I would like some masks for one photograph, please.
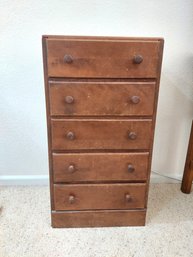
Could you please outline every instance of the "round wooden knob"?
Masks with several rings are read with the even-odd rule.
[[[139,64],[142,63],[143,59],[144,58],[140,55],[135,55],[133,59],[133,61],[135,64]]]
[[[130,202],[132,198],[131,198],[130,194],[126,194],[125,196],[125,200],[128,202]]]
[[[74,203],[75,201],[75,196],[73,195],[69,195],[69,196],[68,200],[70,204]]]
[[[130,172],[134,172],[135,169],[133,165],[132,164],[128,164],[128,171]]]
[[[137,138],[137,134],[134,132],[130,132],[128,136],[130,138],[128,139],[135,140]]]
[[[72,63],[73,61],[73,57],[70,55],[66,54],[64,57],[64,62],[68,64]]]
[[[68,166],[68,170],[71,174],[72,173],[75,171],[75,165],[72,164]]]
[[[66,96],[65,98],[65,102],[69,104],[73,103],[74,99],[72,96]]]
[[[138,96],[132,96],[131,98],[131,102],[134,104],[138,104],[140,101],[140,97]]]
[[[75,134],[74,133],[70,131],[71,132],[66,133],[68,134],[66,135],[67,139],[72,140],[76,139],[75,138]]]

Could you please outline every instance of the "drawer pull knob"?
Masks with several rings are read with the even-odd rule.
[[[128,202],[132,201],[130,200],[132,199],[130,194],[126,194],[125,196],[125,200]]]
[[[72,173],[75,171],[75,165],[72,164],[68,166],[68,170],[71,174]]]
[[[71,132],[66,133],[68,134],[66,135],[67,139],[72,140],[76,139],[75,138],[75,134],[74,133],[70,131]]]
[[[138,96],[132,96],[131,98],[131,102],[134,104],[138,104],[140,101],[140,97]]]
[[[67,55],[67,53],[64,57],[64,62],[68,64],[71,64],[73,61],[73,57],[71,55]]]
[[[133,59],[133,61],[135,64],[139,64],[142,63],[143,59],[144,58],[140,55],[135,55]]]
[[[73,103],[74,99],[72,96],[66,96],[65,98],[65,102],[69,104]]]
[[[129,136],[128,134],[129,139],[134,140],[137,138],[137,134],[134,132],[129,132]]]
[[[132,164],[128,164],[128,171],[130,172],[134,172],[135,170],[134,166]]]
[[[69,196],[68,200],[70,204],[73,204],[75,201],[75,196],[73,195],[69,195]]]

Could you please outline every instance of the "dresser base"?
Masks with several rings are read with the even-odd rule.
[[[52,211],[52,227],[57,228],[65,228],[86,227],[100,227],[123,226],[145,226],[146,209],[142,209],[140,210],[110,210],[88,211]]]

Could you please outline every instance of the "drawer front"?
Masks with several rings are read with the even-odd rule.
[[[137,40],[97,40],[65,39],[59,39],[49,38],[47,41],[47,55],[48,77],[67,77],[110,78],[156,78],[159,64],[160,41],[154,40],[145,41]]]
[[[152,132],[152,119],[138,120],[93,120],[88,120],[84,119],[76,120],[62,119],[60,120],[54,119],[51,120],[52,134],[52,150],[64,150],[87,149],[121,149],[119,150],[128,149],[149,149]]]
[[[73,185],[54,185],[54,200],[55,210],[79,210],[102,209],[125,209],[140,208],[144,208],[145,199],[146,185],[141,183],[137,184],[87,184],[83,185],[79,184]]]
[[[145,226],[146,209],[138,209],[136,210],[97,210],[77,211],[52,211],[52,226],[56,228],[81,227],[101,227],[124,226]]]
[[[152,115],[153,113],[155,89],[155,82],[69,82],[71,81],[55,82],[51,81],[49,84],[50,88],[50,101],[51,115],[78,116],[113,116],[117,115],[121,116],[136,115],[134,116],[147,115]]]
[[[149,153],[75,153],[67,154],[60,153],[62,154],[53,153],[53,170],[54,182],[78,182],[101,181],[141,181],[147,179],[148,163]]]

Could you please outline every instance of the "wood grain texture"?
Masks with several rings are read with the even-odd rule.
[[[52,220],[52,227],[74,227],[130,225],[144,225],[147,204],[152,152],[161,67],[164,40],[160,38],[91,37],[76,36],[43,36],[43,51],[46,98],[49,152],[50,181]],[[132,207],[130,192],[123,195],[129,206],[129,210],[122,210],[124,204],[120,201],[126,185],[130,188],[135,185],[132,192],[139,201],[137,207]],[[130,174],[128,182],[124,172],[126,167],[127,157],[135,164],[135,172]],[[95,199],[99,209],[95,209],[95,205],[90,199]],[[129,100],[132,96],[135,96],[133,106]],[[67,208],[74,205],[78,206],[71,211]],[[102,184],[105,197],[103,201],[101,188]],[[98,193],[95,197],[94,186],[98,188]],[[137,154],[144,154],[142,158],[138,159]],[[68,198],[62,199],[64,191]],[[56,206],[67,211],[56,210]],[[111,209],[114,205],[118,206],[116,210]],[[84,207],[92,209],[82,211]],[[67,168],[71,173],[65,174]],[[144,157],[148,154],[148,160]],[[107,197],[112,198],[110,202]],[[76,164],[74,169],[72,164]],[[139,179],[144,177],[144,181]],[[111,185],[111,189],[106,189]]]
[[[151,141],[149,150],[149,154],[150,154],[148,170],[151,171],[152,159],[153,147],[155,131],[156,122],[157,108],[158,103],[159,89],[160,85],[161,71],[162,65],[163,53],[164,43],[164,39],[160,39],[159,57],[159,62],[157,72],[157,80],[155,94],[155,98],[153,111],[152,120],[152,128]],[[145,206],[147,209],[148,199],[149,190],[150,178],[151,172],[148,173],[147,183],[146,198],[145,202]]]
[[[54,209],[53,189],[53,178],[52,157],[51,138],[51,127],[50,118],[51,120],[50,111],[49,90],[48,78],[47,65],[47,56],[46,41],[46,37],[42,37],[42,54],[43,60],[44,78],[44,85],[45,93],[46,111],[47,129],[48,150],[49,169],[49,179],[50,197],[50,201],[51,209]]]
[[[95,40],[67,39],[69,40],[62,39],[48,38],[47,41],[48,65],[48,73],[49,77],[75,77],[80,78],[84,77],[95,78],[99,77],[104,78],[155,78],[157,75],[159,56],[159,41],[143,41],[117,40]],[[143,62],[139,64],[134,64],[133,59],[136,55],[143,56]],[[65,55],[71,56],[73,60],[71,63],[65,63],[64,59]]]
[[[62,116],[117,116],[115,115],[124,116],[134,115],[139,116],[144,116],[142,115],[150,116],[153,114],[153,110],[155,89],[155,82],[92,82],[92,80],[89,82],[82,82],[78,80],[73,82],[69,81],[52,81],[49,83],[50,89],[50,101],[51,115]],[[70,97],[73,99],[71,103],[66,102],[66,97]],[[135,102],[134,99],[139,99],[139,102]]]
[[[53,169],[54,181],[55,183],[62,182],[86,182],[94,181],[92,182],[103,181],[142,181],[147,179],[149,157],[149,153],[147,152],[145,153],[69,153],[53,153]],[[71,165],[75,169],[70,169]],[[131,168],[128,167],[133,167],[133,169]]]
[[[192,124],[191,131],[190,135],[188,147],[186,158],[186,160],[185,164],[183,177],[182,181],[181,190],[184,194],[185,193],[189,194],[191,191],[192,184],[193,180],[193,121]]]
[[[121,184],[119,183],[114,184],[76,184],[70,185],[54,184],[54,192],[55,210],[83,210],[112,209],[125,209],[140,208],[144,208],[146,185],[141,183],[136,184],[128,183]],[[130,196],[128,201],[127,196]]]
[[[100,227],[123,226],[145,226],[146,210],[144,209],[140,210],[104,210],[96,211],[98,210],[92,211],[52,211],[52,227],[57,228],[65,228],[88,227]]]
[[[52,149],[55,150],[90,149],[149,149],[152,129],[152,122],[150,119],[142,120],[109,120],[79,119],[75,119],[71,120],[67,119],[51,119],[52,133]],[[74,133],[74,139],[72,140],[68,139],[67,136],[69,132]],[[136,139],[130,139],[129,136],[131,132],[136,133]]]

